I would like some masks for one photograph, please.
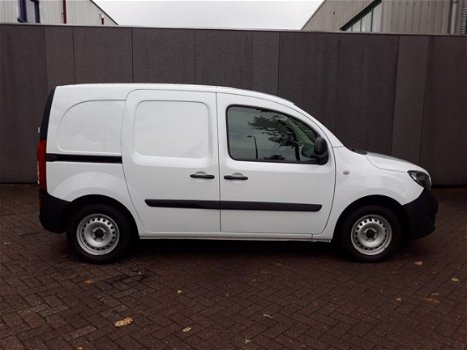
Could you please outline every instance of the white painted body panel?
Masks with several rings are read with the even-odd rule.
[[[417,170],[427,172],[426,170],[407,161],[403,160],[393,157],[381,154],[369,152],[367,155],[367,159],[376,167],[385,170],[389,170],[402,172],[406,172],[410,170]]]
[[[100,100],[98,101],[88,101],[79,103],[67,110],[58,126],[56,142],[57,148],[60,152],[70,154],[121,155],[121,133],[123,114],[123,110],[125,105],[124,101]]]
[[[229,106],[234,105],[257,107],[277,111],[296,118],[308,125],[325,137],[329,144],[328,138],[320,128],[311,119],[291,108],[273,101],[237,95],[218,93],[218,120],[220,175],[220,189],[222,201],[238,201],[310,204],[319,204],[323,207],[316,212],[229,210],[221,210],[221,223],[223,232],[241,232],[299,234],[305,234],[320,233],[324,229],[331,209],[335,178],[335,169],[334,158],[331,150],[328,162],[324,165],[312,164],[257,162],[238,161],[231,158],[228,151],[227,140],[226,111]],[[223,176],[240,173],[249,178],[245,181],[233,181],[225,180]]]
[[[141,238],[188,238],[286,240],[331,240],[340,215],[350,204],[363,197],[373,195],[388,196],[403,205],[416,199],[423,189],[409,177],[407,170],[424,170],[416,165],[389,157],[373,154],[363,155],[348,150],[325,126],[290,102],[274,96],[231,88],[189,85],[151,84],[93,84],[57,87],[52,105],[47,136],[47,153],[105,156],[122,156],[122,164],[56,162],[47,162],[47,188],[51,195],[67,201],[72,201],[87,195],[102,195],[115,199],[127,208],[134,218]],[[309,125],[327,141],[329,149],[329,161],[324,165],[234,161],[228,154],[225,110],[230,104],[247,105],[271,109],[297,118]],[[153,145],[159,149],[165,142],[170,149],[162,149],[161,154],[151,154],[152,144],[147,134],[152,127],[150,110],[140,103],[144,101],[194,103],[194,114],[207,110],[207,130],[197,129],[196,124],[191,125],[195,133],[206,135],[207,141],[198,140],[199,146],[184,150],[182,140],[170,135],[159,134]],[[312,204],[322,204],[319,212],[288,212],[200,209],[185,209],[150,207],[145,203],[145,199],[170,200],[246,201]],[[223,176],[239,172],[249,177],[248,181],[225,181]],[[215,179],[192,179],[189,175],[200,171],[214,175]],[[79,116],[81,112],[86,124],[80,127]],[[175,157],[171,152],[179,155],[186,151],[189,157]],[[170,106],[153,105],[171,111]],[[187,113],[183,106],[178,106],[180,113]],[[194,136],[185,141],[197,143]]]
[[[333,149],[336,162],[336,182],[334,200],[330,216],[326,228],[321,234],[312,236],[315,240],[323,239],[327,240],[332,239],[337,222],[342,212],[351,204],[361,198],[374,195],[386,196],[393,199],[397,202],[402,205],[406,204],[416,199],[421,193],[423,188],[413,181],[406,172],[404,167],[405,161],[401,163],[402,165],[400,171],[390,170],[383,170],[372,165],[367,156],[352,151],[344,147],[337,147]],[[410,168],[414,170],[420,170],[420,167],[414,165]]]
[[[163,200],[204,200],[219,201],[218,151],[216,125],[215,92],[194,92],[155,90],[135,90],[129,94],[126,105],[123,129],[123,164],[129,192],[133,203],[143,223],[145,235],[165,234],[175,232],[220,232],[220,210],[150,207],[144,201],[148,199]],[[189,152],[189,156],[171,156],[169,151],[160,148],[165,146],[156,139],[164,137],[167,149],[187,143],[177,135],[177,130],[183,130],[184,125],[167,126],[167,136],[155,134],[153,140],[136,125],[145,123],[147,128],[163,113],[171,114],[170,110],[160,110],[151,115],[149,111],[141,110],[141,105],[156,102],[172,103],[173,108],[187,103],[195,108],[201,108],[198,113],[205,114],[206,124],[206,130],[202,134],[207,139],[206,146],[194,151],[179,150],[179,154]],[[185,122],[189,122],[191,115],[188,109],[175,110],[173,124],[178,123],[177,116],[183,116]],[[194,179],[189,176],[198,172],[215,175],[215,179]],[[139,145],[141,139],[148,139],[144,144]],[[152,146],[154,155],[149,155]],[[169,119],[162,121],[169,124]],[[188,126],[194,128],[193,124]]]
[[[123,114],[128,88],[124,89],[120,86],[110,85],[105,88],[100,88],[96,85],[74,85],[57,87],[55,91],[53,103],[51,108],[48,132],[47,153],[65,153],[60,143],[65,134],[69,134],[76,138],[80,137],[86,127],[79,128],[76,123],[71,123],[67,124],[66,120],[79,118],[74,112],[80,112],[84,121],[92,114],[97,121],[93,127],[115,135],[121,132],[115,132],[115,125],[121,130],[121,125],[123,118]],[[100,138],[103,143],[96,145],[93,141],[93,137],[87,137],[83,134],[82,146],[77,153],[67,149],[66,154],[75,153],[91,155],[121,155],[121,146],[116,149],[115,145],[121,145],[121,135],[117,140],[108,137]],[[109,101],[107,108],[101,104]],[[93,104],[92,112],[89,106],[91,101]],[[108,144],[105,144],[105,140],[108,140]],[[65,127],[65,129],[60,130],[61,127]],[[82,150],[86,150],[84,154]]]
[[[139,231],[145,230],[144,229],[132,204],[129,196],[123,171],[122,164],[107,164],[85,163],[61,162],[47,162],[47,186],[48,193],[55,197],[71,202],[87,195],[99,195],[111,198],[119,202],[127,208],[135,220]]]

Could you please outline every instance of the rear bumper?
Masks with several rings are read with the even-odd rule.
[[[65,215],[65,210],[69,202],[60,199],[50,195],[45,191],[39,191],[40,207],[40,212],[39,216],[41,224],[45,229],[56,233],[60,233],[64,232],[66,228],[64,219]]]
[[[418,198],[411,202],[403,206],[407,215],[409,227],[408,228],[408,238],[418,238],[423,237],[431,233],[435,230],[435,219],[438,208],[438,201],[432,196],[430,191],[424,189]]]

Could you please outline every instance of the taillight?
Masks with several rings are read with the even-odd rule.
[[[47,189],[46,182],[46,140],[44,139],[39,141],[37,151],[37,165],[38,181],[39,189],[41,190],[45,190]]]

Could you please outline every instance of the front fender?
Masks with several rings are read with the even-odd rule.
[[[353,203],[362,198],[372,196],[381,196],[389,198],[395,201],[402,206],[413,201],[421,195],[423,188],[413,181],[406,172],[380,169],[371,164],[365,156],[345,149],[335,149],[336,165],[336,184],[334,198],[330,217],[323,232],[312,237],[318,239],[328,240],[332,239],[337,222],[344,211],[347,208]]]

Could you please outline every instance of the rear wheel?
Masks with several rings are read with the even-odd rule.
[[[131,242],[131,227],[126,217],[119,211],[109,205],[92,204],[79,209],[72,217],[67,233],[68,241],[70,245],[80,258],[86,261],[94,263],[108,263],[116,260],[125,254],[129,247]]]
[[[342,250],[351,258],[356,260],[372,262],[384,260],[390,256],[396,251],[400,244],[401,238],[401,226],[397,217],[392,211],[385,207],[376,205],[368,205],[355,210],[346,217],[340,226],[340,230],[338,233],[338,242]]]

